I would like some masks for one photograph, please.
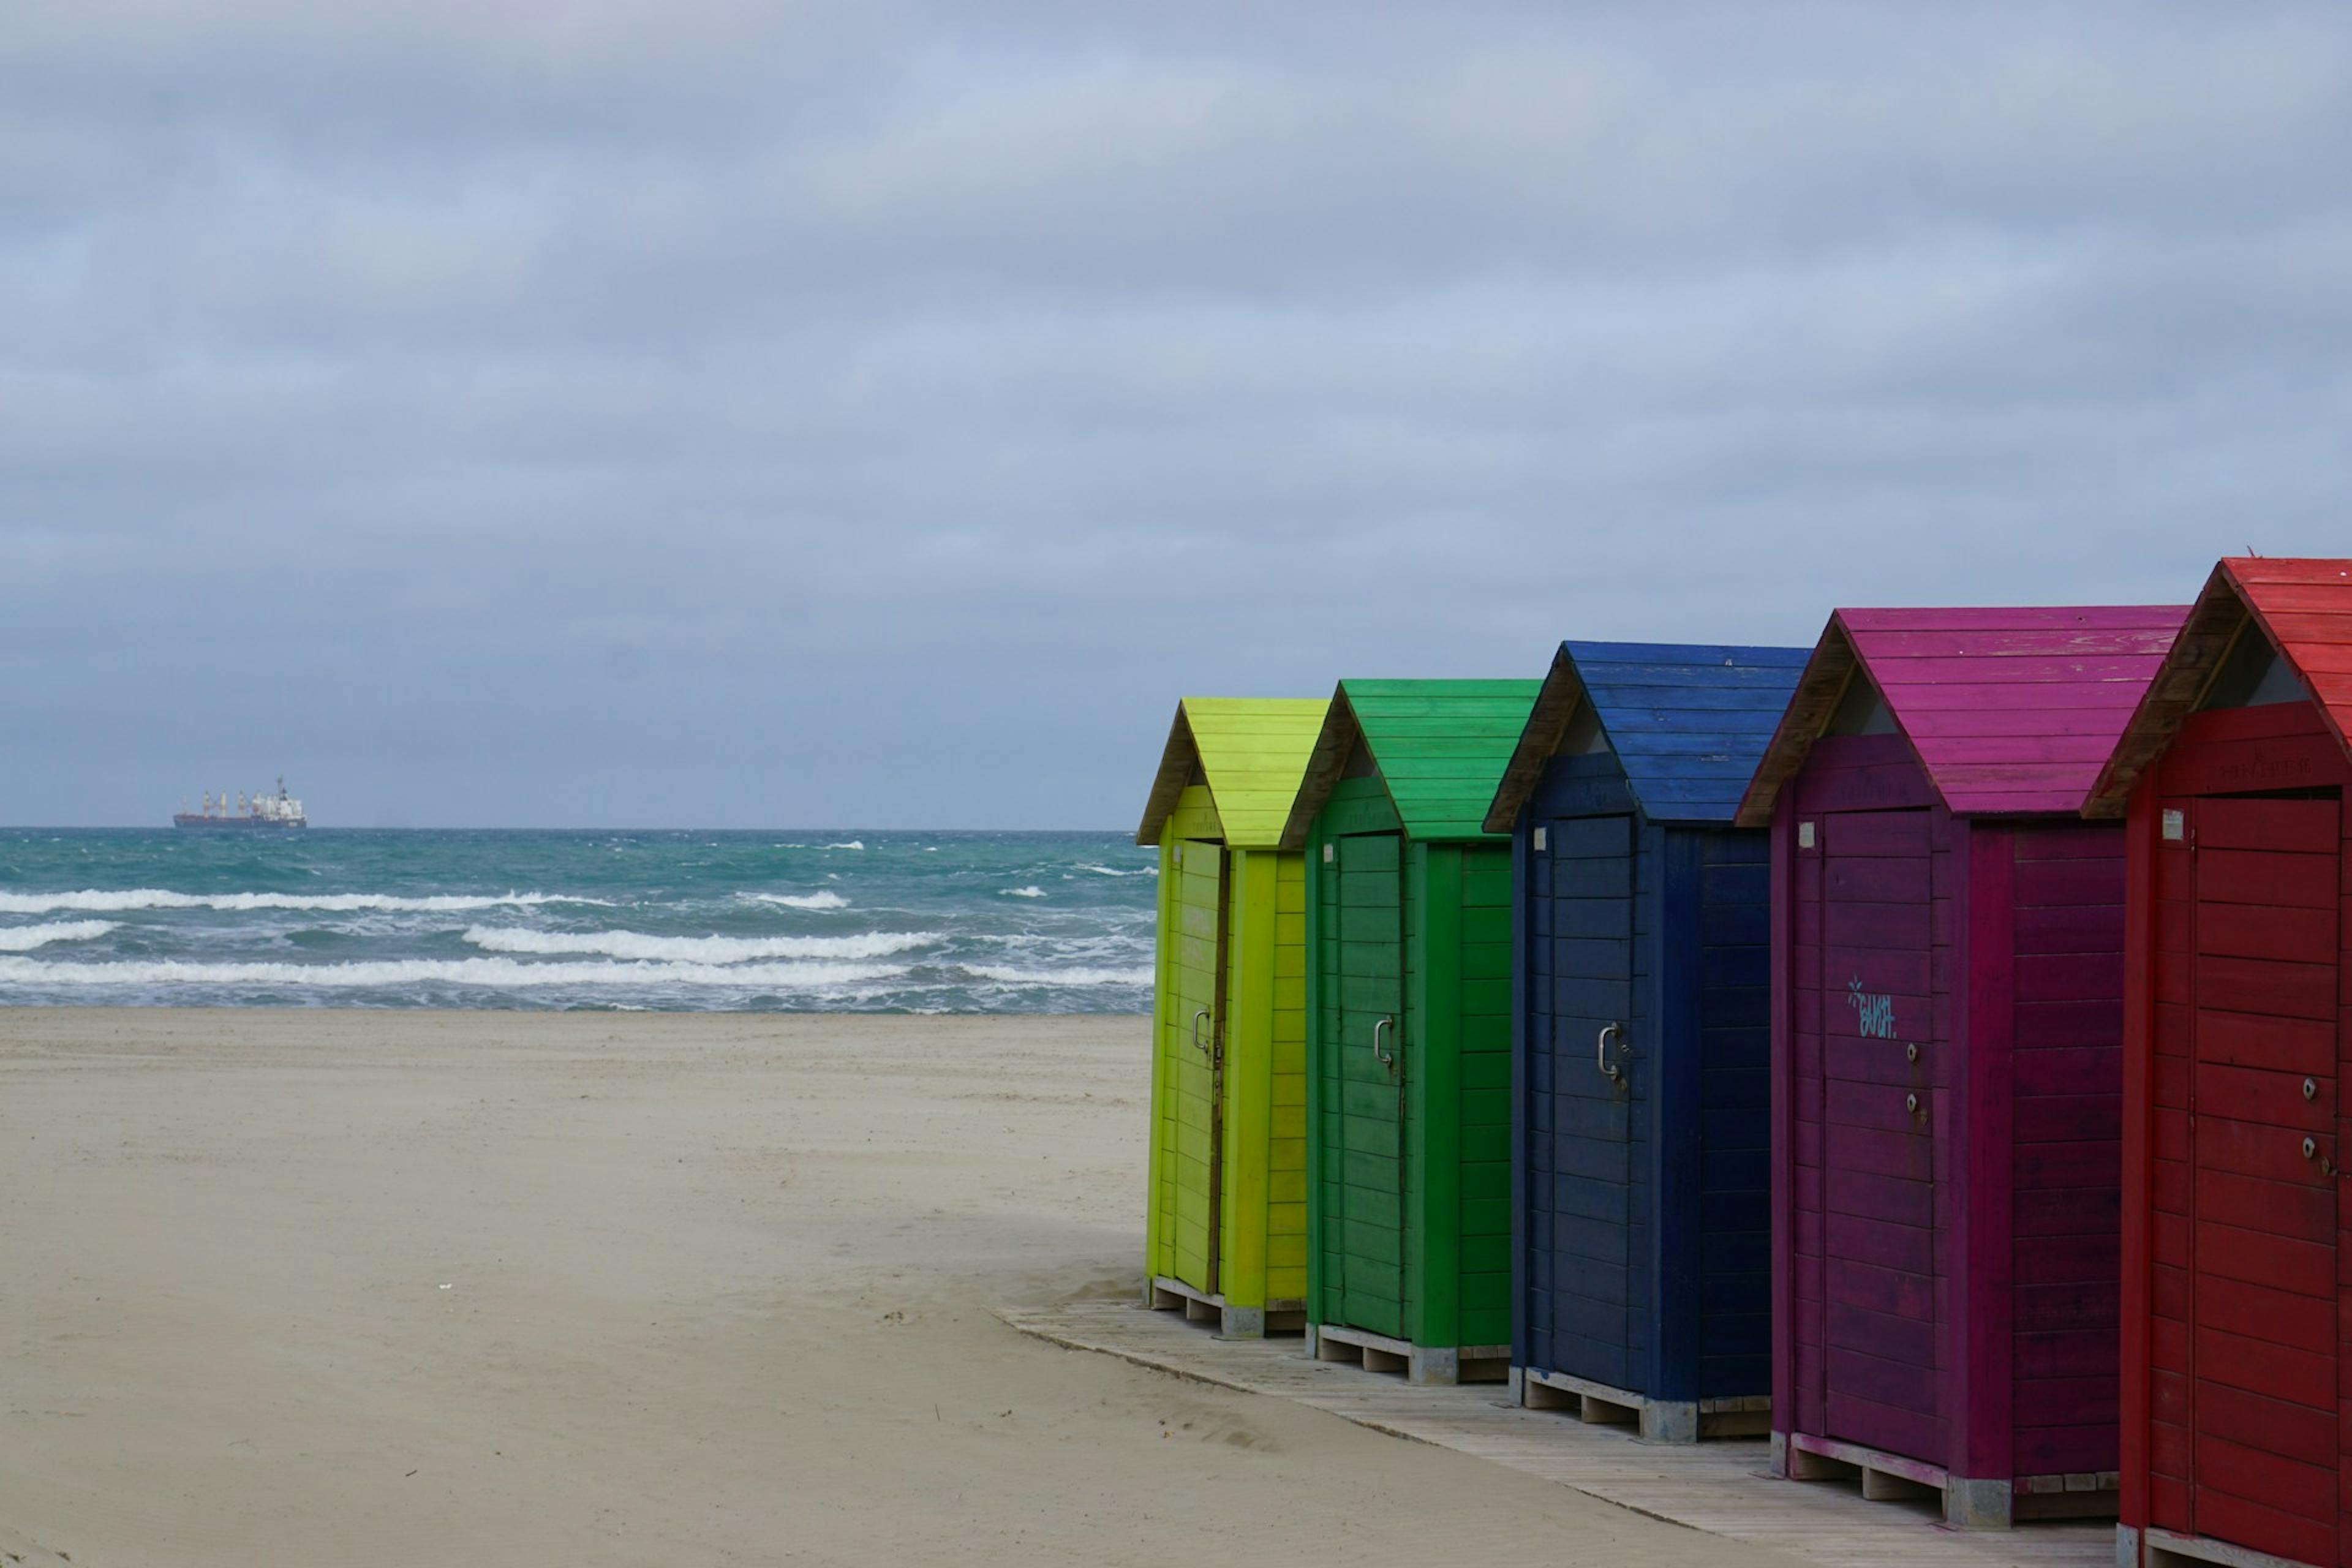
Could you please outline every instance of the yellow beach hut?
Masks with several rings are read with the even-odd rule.
[[[1145,1297],[1151,1305],[1216,1321],[1226,1337],[1260,1337],[1269,1330],[1303,1331],[1306,1290],[1305,928],[1303,856],[1277,846],[1325,716],[1326,700],[1186,699],[1180,702],[1136,842],[1161,848],[1154,1016]]]

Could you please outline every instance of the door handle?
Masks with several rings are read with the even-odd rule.
[[[1608,1058],[1609,1047],[1612,1037],[1622,1038],[1622,1031],[1619,1024],[1612,1022],[1602,1026],[1598,1035],[1596,1042],[1596,1064],[1600,1071],[1613,1082],[1622,1083],[1623,1079],[1622,1069],[1610,1063]]]
[[[1201,1040],[1201,1025],[1212,1016],[1206,1008],[1196,1011],[1192,1022],[1192,1045],[1205,1057],[1212,1057],[1211,1048]]]
[[[1381,1031],[1393,1029],[1394,1022],[1393,1017],[1384,1016],[1376,1021],[1372,1034],[1371,1044],[1372,1053],[1392,1077],[1395,1070],[1395,1061],[1393,1054],[1381,1047]]]

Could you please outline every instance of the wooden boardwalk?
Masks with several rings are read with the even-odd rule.
[[[1421,1386],[1346,1363],[1307,1360],[1297,1338],[1229,1342],[1178,1313],[1151,1311],[1123,1302],[1083,1302],[1038,1310],[1001,1312],[1003,1321],[1024,1332],[1068,1348],[1108,1354],[1145,1367],[1231,1390],[1286,1398],[1390,1435],[1475,1455],[1646,1515],[1822,1563],[1856,1568],[2066,1564],[2073,1568],[2108,1568],[2115,1561],[2113,1523],[2034,1523],[2007,1532],[1967,1533],[1946,1529],[1927,1504],[1864,1501],[1853,1483],[1788,1481],[1769,1476],[1765,1440],[1716,1440],[1694,1447],[1643,1444],[1624,1428],[1588,1426],[1557,1413],[1515,1408],[1501,1385]]]

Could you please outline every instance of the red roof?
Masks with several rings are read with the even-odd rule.
[[[2221,560],[2112,752],[2084,809],[2091,816],[2120,816],[2136,778],[2165,746],[2202,697],[2212,676],[2248,620],[2258,626],[2308,690],[2338,742],[2352,752],[2352,559],[2242,557]]]
[[[2214,575],[2231,584],[2315,700],[2338,741],[2352,745],[2347,721],[2352,715],[2352,558],[2236,558],[2221,561]]]
[[[1958,814],[2076,813],[2188,615],[2182,606],[2075,606],[2072,607],[1849,609],[1833,614],[1745,798],[1738,820],[1748,826],[1768,824],[1779,792],[1830,724],[1856,667],[1868,675],[1948,808]]]

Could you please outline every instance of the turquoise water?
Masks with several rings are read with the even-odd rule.
[[[1157,856],[1115,834],[718,832],[302,831],[255,837],[157,830],[0,829],[0,1004],[321,1005],[969,1012],[1132,1012],[1149,1009]]]

